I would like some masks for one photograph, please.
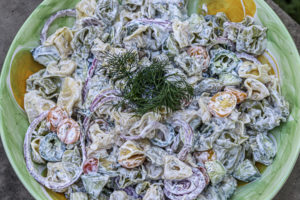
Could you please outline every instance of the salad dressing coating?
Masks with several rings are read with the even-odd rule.
[[[279,81],[268,64],[263,64],[256,58],[266,50],[267,38],[267,28],[257,24],[251,16],[246,16],[243,21],[237,20],[221,12],[205,16],[194,14],[187,16],[186,0],[81,0],[74,10],[62,10],[50,17],[43,28],[41,35],[41,45],[32,50],[33,59],[45,67],[27,78],[24,106],[31,124],[26,134],[24,145],[24,153],[28,171],[42,185],[54,191],[63,193],[68,200],[129,200],[133,199],[154,200],[166,199],[177,200],[223,200],[230,199],[237,187],[237,181],[251,182],[260,178],[261,174],[255,164],[271,165],[276,155],[277,149],[276,141],[270,131],[288,119],[290,106],[277,89],[279,85]],[[77,19],[72,28],[62,27],[50,36],[47,35],[48,28],[57,18],[71,15]],[[33,163],[41,165],[48,171],[43,177]],[[245,10],[246,14],[251,14],[251,10]]]

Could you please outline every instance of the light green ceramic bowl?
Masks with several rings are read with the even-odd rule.
[[[254,18],[269,29],[268,34],[268,52],[266,56],[279,75],[281,82],[281,92],[286,97],[290,104],[291,115],[287,123],[273,131],[278,143],[278,153],[273,164],[266,168],[262,176],[259,180],[243,186],[239,187],[232,199],[239,200],[265,200],[272,199],[283,185],[291,172],[299,154],[300,146],[300,133],[296,130],[300,130],[300,126],[298,122],[300,118],[299,106],[300,100],[300,58],[294,43],[290,35],[278,17],[266,3],[262,0],[255,0],[257,10]],[[44,23],[50,15],[59,10],[70,8],[74,8],[78,0],[44,0],[42,4],[34,11],[24,24],[13,41],[6,58],[1,75],[0,96],[0,129],[2,141],[9,160],[13,167],[19,178],[34,198],[39,200],[52,199],[63,199],[63,196],[45,190],[27,172],[23,155],[23,141],[25,133],[29,124],[22,108],[22,96],[24,92],[26,76],[37,70],[40,66],[32,65],[31,61],[22,60],[22,55],[29,55],[28,51],[39,44],[39,34]],[[72,25],[73,19],[59,19],[52,28],[52,31],[63,25]],[[199,4],[198,1],[190,0],[190,12],[197,12]],[[240,0],[243,4],[248,5],[251,0]],[[228,2],[231,0],[223,0],[220,2]]]

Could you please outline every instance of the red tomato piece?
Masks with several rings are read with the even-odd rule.
[[[201,63],[202,61],[203,66],[203,70],[206,70],[207,69],[209,65],[210,59],[209,55],[205,47],[199,46],[194,46],[190,47],[187,51],[187,53],[192,57],[196,57]]]
[[[94,172],[96,173],[98,171],[99,161],[98,159],[94,158],[88,158],[90,159],[86,160],[83,166],[83,172],[86,174]]]
[[[64,119],[58,126],[57,130],[57,134],[59,139],[66,144],[72,144],[78,141],[78,140],[80,136],[80,127],[78,123],[72,119],[70,118],[66,119]]]
[[[56,132],[58,124],[63,120],[68,118],[68,115],[66,111],[62,108],[58,106],[54,106],[56,107],[51,108],[48,114],[47,119],[46,119],[49,124],[50,124],[50,130]]]

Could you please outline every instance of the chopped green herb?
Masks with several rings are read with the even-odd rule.
[[[150,66],[140,66],[138,63],[138,57],[136,53],[129,52],[119,55],[109,55],[106,67],[108,72],[107,74],[115,84],[119,80],[124,80],[125,84],[124,87],[120,88],[122,97],[123,100],[117,106],[122,106],[129,105],[137,115],[142,115],[148,112],[154,111],[155,112],[165,107],[169,113],[169,111],[175,111],[180,109],[183,101],[189,101],[193,95],[193,89],[185,80],[185,79],[177,74],[168,75],[166,67],[168,63],[163,61],[154,60]]]

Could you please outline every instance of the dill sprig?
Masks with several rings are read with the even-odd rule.
[[[185,79],[177,74],[168,75],[166,67],[168,63],[163,61],[154,60],[150,66],[140,66],[138,63],[138,55],[132,52],[127,52],[121,55],[113,55],[108,58],[108,64],[106,67],[108,71],[108,76],[112,79],[114,83],[118,80],[125,80],[125,85],[120,89],[121,91],[122,101],[116,106],[130,106],[137,115],[142,115],[151,111],[157,112],[163,108],[167,108],[167,112],[179,110],[183,101],[189,101],[193,95],[193,89],[185,80]]]
[[[134,73],[132,72],[136,69],[138,57],[138,55],[132,51],[121,54],[107,54],[107,64],[106,69],[108,70],[107,73],[108,77],[112,80],[114,84],[118,81],[124,79],[126,81],[131,78],[132,78]]]

